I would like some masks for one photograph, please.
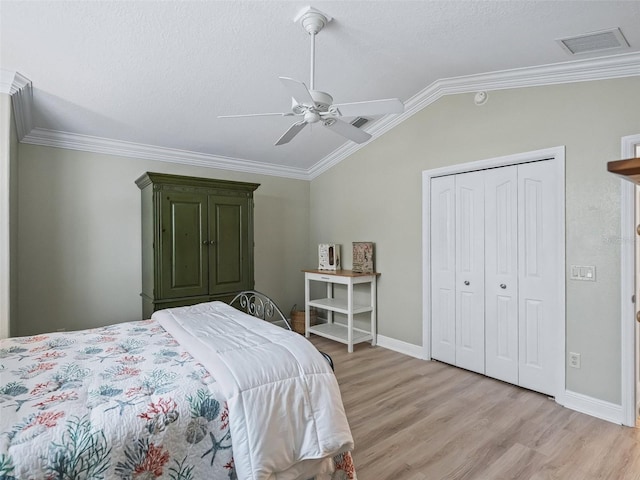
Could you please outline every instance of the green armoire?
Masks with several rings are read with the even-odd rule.
[[[142,313],[144,319],[149,318],[154,311],[172,307],[189,305],[214,300],[230,301],[237,292],[254,288],[253,193],[259,184],[152,173],[147,172],[135,181],[142,193]]]

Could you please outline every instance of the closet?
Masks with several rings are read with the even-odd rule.
[[[431,330],[432,358],[550,395],[554,395],[558,373],[557,350],[558,309],[563,308],[559,300],[558,269],[564,269],[559,260],[557,244],[559,203],[556,171],[552,161],[539,161],[430,178]]]
[[[142,193],[142,302],[143,318],[149,318],[153,312],[160,309],[216,300],[229,301],[238,291],[254,289],[253,224],[253,193],[259,184],[163,174],[147,172],[135,181]]]

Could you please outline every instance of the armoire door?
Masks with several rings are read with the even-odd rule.
[[[518,185],[517,165],[488,170],[485,179],[485,349],[486,375],[514,384],[518,384],[519,359],[518,354]]]
[[[193,192],[167,192],[161,204],[161,225],[160,246],[161,266],[159,273],[161,277],[159,283],[161,290],[160,294],[162,298],[176,298],[201,295],[207,295],[209,286],[207,273],[208,251],[203,242],[207,241],[207,195]]]
[[[456,294],[455,317],[456,343],[456,365],[460,367],[480,373],[485,373],[485,325],[484,266],[485,262],[484,247],[485,232],[484,223],[484,171],[479,171],[455,175],[455,247],[456,257],[455,290]]]
[[[253,246],[248,244],[252,240],[249,235],[249,218],[248,199],[242,197],[218,196],[210,195],[209,200],[209,236],[212,241],[209,246],[209,261],[210,293],[215,294],[231,292],[253,288],[251,281],[251,264],[249,256]]]

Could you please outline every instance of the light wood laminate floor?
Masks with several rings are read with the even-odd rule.
[[[333,357],[345,408],[355,441],[354,461],[359,480],[426,480],[457,479],[500,480],[504,479],[533,480],[559,479],[564,480],[640,480],[640,430],[617,425],[564,408],[545,396],[435,361],[427,362],[367,344],[356,344],[354,353],[348,355],[346,346],[312,335],[312,343]]]

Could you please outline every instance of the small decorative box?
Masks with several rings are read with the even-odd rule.
[[[374,273],[374,246],[373,242],[353,242],[353,250],[352,271],[360,273]]]
[[[319,244],[319,270],[340,270],[340,244]]]

